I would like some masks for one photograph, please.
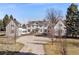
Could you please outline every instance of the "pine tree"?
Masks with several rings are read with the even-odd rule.
[[[77,34],[79,35],[79,10],[78,12],[77,15],[78,13],[77,24],[77,30],[78,30]]]
[[[3,22],[4,21],[0,20],[0,31],[4,29]]]
[[[6,27],[6,26],[10,20],[8,15],[6,14],[3,19],[4,31]]]
[[[77,25],[78,21],[78,9],[77,5],[72,3],[67,10],[66,21],[66,28],[67,30],[66,35],[69,36],[76,37],[78,34],[78,23]]]
[[[14,20],[12,19],[14,19],[12,15],[10,15],[10,19]]]

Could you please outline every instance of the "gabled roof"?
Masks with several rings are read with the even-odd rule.
[[[58,20],[57,24],[55,26],[59,23],[59,22],[65,26],[65,21],[63,20]]]
[[[63,20],[57,20],[51,23],[49,23],[48,27],[50,28],[52,26],[56,27],[55,26],[61,21],[65,26],[65,21]]]
[[[17,26],[20,25],[21,25],[17,20],[13,20],[14,22]]]
[[[65,21],[64,20],[57,20],[53,22],[48,20],[49,21],[43,21],[45,20],[41,21],[33,21],[27,22],[29,23],[25,25],[29,26],[34,25],[35,22],[36,25],[43,26],[41,25],[50,26],[50,23],[48,22],[51,22],[52,26],[54,22],[54,26],[60,21],[65,25]]]
[[[55,25],[60,21],[65,25],[65,21],[63,20],[57,20],[55,23]]]
[[[12,20],[16,25],[18,28],[20,24],[17,20],[15,20],[9,19],[11,20],[9,22],[8,20],[7,26]]]
[[[40,26],[41,25],[47,25],[48,23],[48,21],[30,21],[30,23],[29,21],[27,25],[30,26],[35,24]]]

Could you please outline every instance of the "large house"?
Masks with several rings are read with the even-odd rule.
[[[34,33],[42,34],[43,33],[48,33],[49,31],[49,21],[44,21],[46,20],[42,21],[32,21],[27,23],[29,24],[26,24],[26,32],[27,34]],[[53,35],[58,36],[59,34],[59,30],[60,28],[62,32],[61,33],[62,36],[64,36],[66,32],[66,28],[65,30],[66,27],[64,23],[65,22],[61,20],[57,20],[59,21],[56,21],[54,28],[55,31],[54,32],[55,34]],[[53,31],[53,30],[52,29],[52,31]]]
[[[26,24],[27,34],[34,33],[38,33],[39,34],[43,33],[47,33],[48,23],[48,22],[44,20],[45,21],[32,21],[27,23],[29,24]]]

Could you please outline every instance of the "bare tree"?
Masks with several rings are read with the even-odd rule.
[[[66,49],[66,39],[64,39],[66,38],[62,39],[62,27],[61,29],[62,25],[60,24],[59,23],[59,28],[58,33],[59,39],[60,51],[60,52],[62,55],[66,55],[67,54]]]
[[[57,11],[54,9],[51,8],[47,10],[47,14],[46,18],[51,21],[52,25],[53,24],[58,20],[62,18],[61,11]]]
[[[58,19],[59,20],[61,18],[61,14],[55,10],[53,9],[48,9],[47,12],[47,16],[46,17],[48,21],[49,19],[49,23],[48,28],[49,34],[48,34],[52,39],[51,40],[53,45],[54,34],[55,32],[54,27]]]
[[[49,31],[48,34],[51,38],[52,44],[53,46],[55,36],[55,32],[54,27],[57,22],[57,21],[62,19],[61,11],[57,11],[53,9],[48,9],[47,12],[47,16],[46,17],[48,21],[49,19],[48,31]],[[66,47],[65,49],[66,45],[66,43],[65,45],[66,40],[63,40],[62,37],[61,33],[62,33],[61,25],[59,25],[59,29],[58,33],[59,39],[55,41],[57,41],[57,46],[58,46],[62,47],[60,48],[60,52],[63,54],[66,54]],[[59,43],[58,44],[58,42],[59,42]]]

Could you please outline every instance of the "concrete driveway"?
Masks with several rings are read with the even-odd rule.
[[[34,36],[28,35],[30,36],[24,36],[17,39],[17,42],[23,43],[24,45],[24,47],[19,51],[22,52],[30,52],[41,55],[45,54],[43,46],[43,44],[45,44],[50,41],[51,41],[51,39],[44,37],[40,37]]]

